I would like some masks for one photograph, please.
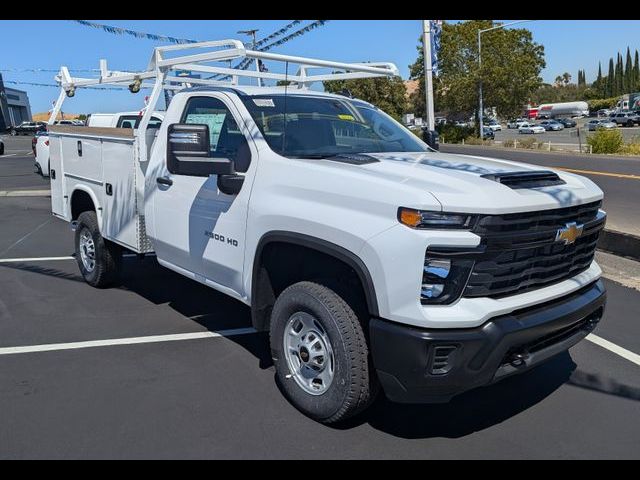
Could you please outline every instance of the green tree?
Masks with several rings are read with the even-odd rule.
[[[545,66],[544,47],[534,42],[530,31],[526,29],[499,29],[487,32],[482,37],[482,69],[478,65],[478,51],[477,38],[478,30],[490,28],[498,25],[490,20],[470,20],[453,24],[443,23],[440,52],[438,58],[439,75],[433,79],[436,110],[468,114],[477,113],[479,82],[482,78],[484,106],[497,108],[498,114],[505,117],[518,115],[531,95],[543,83],[539,73]],[[424,72],[422,46],[418,45],[418,59],[410,68],[412,79],[420,80],[420,87],[413,103],[416,113],[424,111],[424,101],[419,100],[424,97]]]
[[[632,59],[629,46],[627,48],[625,64],[625,71],[624,75],[625,81],[625,89],[630,92],[633,88],[634,83],[633,72],[633,68]]]
[[[326,92],[336,93],[347,90],[355,97],[366,101],[376,106],[399,121],[407,106],[406,89],[404,83],[400,77],[386,78],[382,77],[380,78],[370,78],[347,80],[336,80],[322,82]]]
[[[602,71],[601,62],[599,62],[598,68],[598,72],[597,77],[595,81],[592,85],[592,88],[597,95],[602,96],[605,94],[603,87],[604,87],[603,82]]]
[[[616,66],[615,69],[615,86],[614,95],[621,95],[624,91],[625,87],[624,82],[624,68],[623,64],[622,55],[618,53]]]
[[[638,50],[636,50],[636,53],[635,58],[633,62],[633,90],[635,91],[639,89],[640,89],[640,65],[638,65]]]
[[[612,97],[616,94],[614,92],[615,84],[615,73],[613,59],[614,58],[610,57],[608,70],[608,74],[606,80],[606,97]]]

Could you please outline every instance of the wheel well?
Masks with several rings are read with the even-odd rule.
[[[80,214],[86,211],[96,211],[95,206],[91,197],[86,191],[80,190],[76,190],[72,195],[71,200],[71,204],[72,220],[77,220]]]
[[[317,244],[305,242],[304,245],[286,240],[275,240],[259,246],[254,265],[252,285],[252,321],[254,328],[261,331],[269,329],[271,311],[276,299],[282,291],[292,284],[302,281],[314,281],[335,290],[354,310],[361,321],[367,321],[371,315],[377,315],[377,306],[369,273],[359,259],[346,256],[340,247],[327,248],[327,242]]]

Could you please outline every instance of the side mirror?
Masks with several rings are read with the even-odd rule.
[[[194,176],[227,175],[235,174],[234,162],[226,158],[210,158],[209,126],[204,124],[171,124],[168,128],[167,151],[167,166],[169,171],[174,174]]]

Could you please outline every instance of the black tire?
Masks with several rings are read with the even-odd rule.
[[[347,302],[330,288],[313,282],[303,281],[290,286],[282,292],[276,301],[271,315],[270,336],[271,352],[276,371],[276,380],[286,398],[301,412],[313,419],[327,424],[344,420],[364,410],[374,399],[379,390],[378,383],[370,360],[367,343],[362,326],[353,310]],[[322,394],[316,395],[306,392],[292,376],[292,372],[284,355],[284,333],[291,317],[298,312],[303,312],[311,315],[320,324],[330,342],[334,359],[334,376],[332,382]]]
[[[83,277],[87,283],[96,288],[104,288],[109,286],[117,281],[121,269],[122,257],[122,252],[119,246],[103,238],[100,233],[96,215],[94,211],[88,211],[80,214],[78,218],[78,223],[75,235],[75,245],[76,259],[80,270]],[[80,251],[80,239],[86,230],[89,233],[95,249],[94,260],[95,264],[92,270],[87,269],[82,259],[82,255]]]
[[[632,127],[634,126],[634,122],[632,121],[630,121],[626,123],[627,128],[628,127]]]
[[[2,143],[0,143],[0,155],[4,155],[4,144]]]

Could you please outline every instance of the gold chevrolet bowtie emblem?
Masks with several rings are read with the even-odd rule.
[[[583,231],[584,225],[580,224],[579,226],[576,222],[566,223],[565,227],[558,229],[556,236],[556,241],[564,241],[565,245],[568,245],[573,243],[582,235]]]

